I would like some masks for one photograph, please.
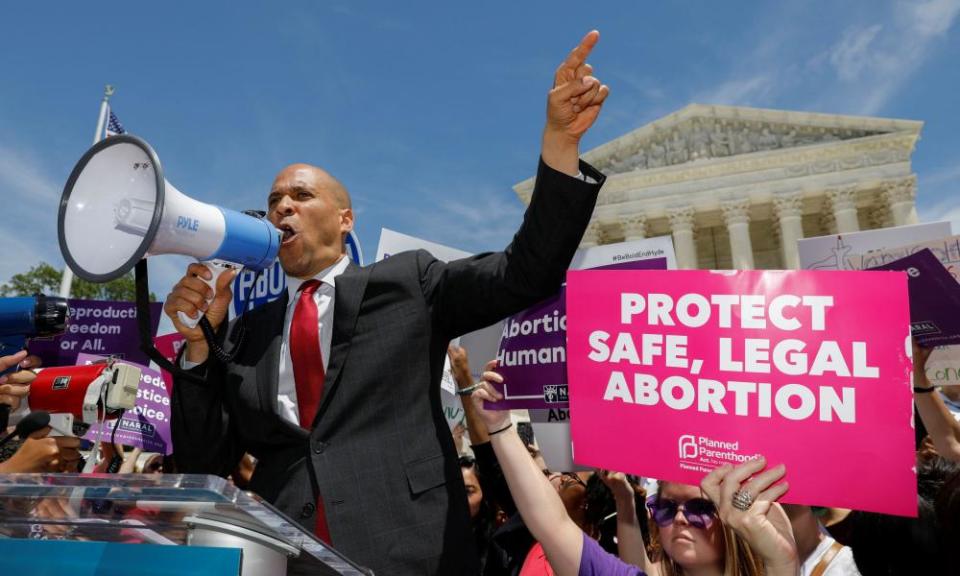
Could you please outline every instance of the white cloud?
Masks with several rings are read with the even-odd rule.
[[[883,29],[882,25],[876,24],[868,27],[851,27],[846,30],[838,43],[828,55],[829,60],[840,78],[845,81],[852,81],[857,80],[863,71],[867,67],[872,56],[870,49],[879,32]]]
[[[24,272],[41,261],[46,261],[56,266],[61,264],[56,231],[56,217],[62,184],[50,176],[36,156],[20,147],[16,147],[0,144],[0,190],[4,191],[5,207],[4,218],[0,219],[0,249],[2,253],[0,260],[0,283],[4,283],[16,273]]]
[[[922,189],[929,187],[939,187],[944,184],[953,183],[960,185],[960,160],[948,164],[947,166],[929,174],[921,176],[920,185]]]
[[[960,233],[960,205],[955,201],[945,201],[925,208],[921,206],[919,210],[921,222],[934,222],[947,221],[951,223],[952,229],[954,234]]]
[[[775,16],[758,26],[758,42],[750,53],[736,55],[735,65],[727,78],[712,86],[694,91],[693,102],[754,106],[793,107],[799,103],[804,108],[818,111],[870,115],[878,114],[943,42],[960,13],[960,0],[900,0],[874,3],[867,19],[850,23],[832,41],[819,39],[810,34],[799,34],[794,23],[799,3],[783,3]],[[815,48],[820,41],[825,48]]]
[[[761,106],[766,104],[774,94],[776,86],[775,73],[771,72],[730,80],[694,96],[693,101],[698,103],[749,106]]]
[[[395,224],[390,227],[407,234],[460,249],[475,252],[504,249],[520,225],[525,208],[512,191],[506,191],[487,184],[471,184],[461,181],[455,188],[445,187],[442,196],[438,195],[435,188],[421,187],[410,196],[424,199],[416,206],[397,206],[392,209]],[[428,204],[431,209],[423,209]]]
[[[922,65],[930,55],[940,39],[947,34],[960,11],[960,0],[914,0],[895,3],[889,22],[876,22],[851,26],[844,31],[838,41],[825,53],[813,59],[814,69],[825,60],[830,66],[837,79],[837,84],[833,89],[826,87],[826,105],[860,114],[871,115],[878,113]]]
[[[22,153],[11,147],[0,146],[0,181],[5,189],[21,196],[21,199],[30,202],[55,202],[59,199],[60,184],[53,181],[43,170],[35,159]]]
[[[945,162],[942,168],[935,171],[919,174],[917,205],[922,221],[951,221],[955,233],[960,233],[960,157],[951,162]]]
[[[927,0],[914,2],[903,2],[902,8],[910,19],[910,27],[919,35],[925,37],[934,37],[939,36],[947,32],[960,11],[960,0]]]

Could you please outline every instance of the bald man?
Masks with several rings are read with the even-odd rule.
[[[402,253],[362,269],[346,258],[344,240],[355,224],[349,196],[341,183],[324,170],[305,164],[289,165],[277,175],[267,199],[269,220],[284,234],[278,257],[287,275],[288,292],[282,298],[246,313],[247,335],[233,362],[224,363],[211,356],[201,331],[181,324],[177,311],[196,318],[203,312],[214,327],[222,327],[229,306],[231,273],[220,275],[215,297],[208,305],[207,268],[193,263],[165,302],[165,311],[188,342],[180,362],[204,383],[175,378],[172,426],[175,458],[181,472],[228,475],[247,451],[259,460],[249,488],[351,559],[384,575],[468,575],[478,572],[465,491],[454,445],[442,412],[439,383],[449,340],[493,323],[556,293],[590,218],[604,176],[579,159],[579,140],[596,118],[609,90],[594,77],[586,58],[599,36],[590,32],[558,68],[549,102],[535,189],[521,228],[504,252],[488,253],[449,263],[440,262],[424,251]],[[224,339],[233,329],[218,330]]]

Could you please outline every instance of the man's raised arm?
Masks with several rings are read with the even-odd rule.
[[[502,252],[485,254],[444,264],[424,253],[420,255],[423,291],[447,335],[453,337],[486,326],[554,294],[560,289],[566,271],[589,223],[604,176],[579,159],[579,141],[594,122],[609,92],[592,74],[593,69],[585,60],[599,39],[598,31],[590,31],[556,70],[553,86],[549,92],[541,158],[533,193],[521,226],[510,245]]]

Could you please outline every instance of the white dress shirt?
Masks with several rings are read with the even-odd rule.
[[[289,342],[290,329],[296,305],[299,299],[299,288],[306,280],[294,278],[287,276],[288,301],[284,321],[282,345],[279,364],[277,409],[278,415],[299,426],[299,416],[296,389]],[[324,373],[327,369],[332,340],[335,300],[335,278],[348,267],[349,258],[342,256],[339,261],[315,275],[314,279],[319,280],[321,284],[313,295],[314,301],[317,305],[319,323],[318,327]]]
[[[295,308],[299,298],[298,290],[306,280],[286,276],[286,282],[288,293],[288,301],[284,320],[278,378],[278,397],[275,409],[280,416],[294,424],[299,425],[299,417],[295,382],[289,343],[289,334]],[[344,255],[334,264],[319,273],[313,278],[322,282],[312,297],[318,308],[318,327],[323,366],[325,373],[327,369],[332,340],[335,298],[335,278],[345,270],[349,263],[349,258]],[[188,370],[200,364],[187,361],[184,354],[181,358],[181,367]]]

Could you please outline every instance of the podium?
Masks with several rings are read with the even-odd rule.
[[[202,475],[34,474],[0,474],[0,574],[60,574],[87,575],[127,574],[172,575],[192,574],[260,576],[303,575],[373,575],[319,540],[256,495],[240,490],[220,477]]]

